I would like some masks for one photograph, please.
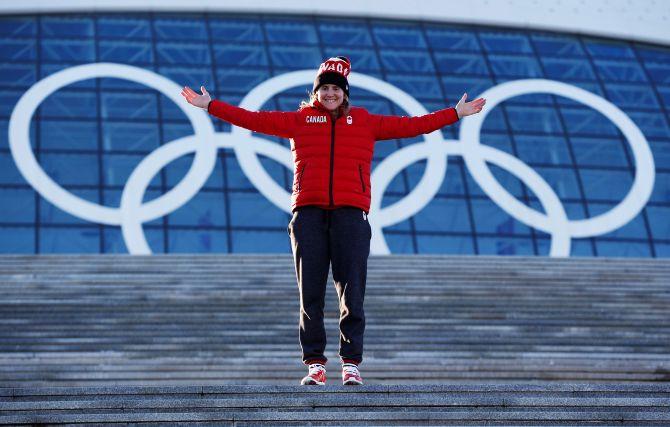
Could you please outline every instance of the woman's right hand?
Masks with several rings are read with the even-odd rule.
[[[202,94],[199,94],[190,88],[191,87],[185,86],[182,90],[181,94],[186,100],[190,104],[203,109],[207,109],[210,102],[211,98],[209,94],[206,90],[204,86],[200,87]]]

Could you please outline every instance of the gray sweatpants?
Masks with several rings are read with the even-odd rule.
[[[362,360],[364,328],[365,330],[364,300],[367,270],[367,261],[370,249],[371,229],[365,212],[358,208],[350,207],[328,210],[310,206],[296,209],[288,226],[288,232],[290,236],[300,297],[300,309],[299,338],[305,364],[319,362],[324,364],[327,360],[324,354],[326,343],[326,335],[323,321],[326,289],[329,267],[331,263],[334,282],[339,297],[340,317],[339,325],[340,331],[339,354],[343,362],[359,364]]]

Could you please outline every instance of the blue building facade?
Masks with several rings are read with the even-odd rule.
[[[551,32],[421,22],[305,16],[214,14],[99,14],[0,16],[0,202],[0,253],[128,253],[121,226],[88,220],[63,210],[44,198],[20,172],[10,148],[9,132],[12,113],[20,98],[41,79],[79,65],[99,62],[125,64],[157,73],[181,86],[206,86],[212,95],[236,105],[257,86],[273,77],[298,70],[314,69],[329,56],[344,55],[351,57],[354,72],[382,80],[409,94],[430,112],[456,103],[465,91],[471,100],[494,87],[518,79],[546,79],[565,83],[602,97],[623,111],[642,132],[653,157],[655,173],[651,195],[634,218],[610,232],[571,239],[570,256],[670,257],[670,47]],[[168,96],[137,82],[107,77],[82,80],[54,91],[41,104],[30,121],[30,143],[36,159],[48,176],[73,195],[101,206],[118,207],[125,184],[138,164],[160,146],[193,134],[193,124]],[[562,96],[538,93],[512,97],[494,107],[486,116],[480,132],[480,142],[522,160],[554,190],[570,220],[581,220],[606,213],[621,203],[632,186],[637,166],[629,143],[616,124],[590,106]],[[286,226],[291,216],[267,200],[245,174],[233,149],[218,149],[214,170],[197,194],[180,207],[142,225],[152,252],[290,253]],[[428,254],[549,255],[552,236],[508,213],[481,189],[462,157],[450,155],[446,174],[436,195],[412,216],[382,228],[390,253]],[[382,208],[404,199],[422,178],[428,160],[420,159],[398,172],[382,194]],[[146,203],[178,185],[194,161],[192,152],[171,162],[157,173],[143,197]],[[515,175],[497,165],[488,165],[495,178],[514,198],[542,214],[544,208],[537,194]],[[379,114],[408,114],[390,98],[354,85],[351,90],[352,103]],[[311,86],[303,85],[275,93],[261,108],[294,111]],[[261,157],[261,163],[277,184],[290,192],[293,172],[273,159]],[[378,142],[373,169],[396,150],[421,142],[422,138]],[[458,140],[461,123],[442,129],[444,140]],[[211,120],[217,132],[231,132],[229,124]],[[289,141],[257,135],[286,148]]]

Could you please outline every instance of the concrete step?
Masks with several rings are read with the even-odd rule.
[[[584,425],[594,423],[624,425],[662,425],[670,423],[670,388],[667,384],[623,385],[549,384],[538,385],[528,384],[473,384],[469,385],[404,386],[382,385],[347,387],[332,385],[321,387],[279,386],[201,386],[141,387],[126,386],[47,388],[25,387],[0,389],[0,424],[112,423],[205,422],[226,425],[297,425],[306,423],[320,425],[418,425],[433,424],[448,425],[465,424]]]

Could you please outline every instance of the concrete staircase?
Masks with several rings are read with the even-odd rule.
[[[394,256],[370,258],[366,300],[367,325],[363,371],[366,387],[339,387],[337,298],[331,283],[328,287],[326,309],[330,385],[319,389],[295,386],[304,374],[297,337],[298,295],[291,257],[284,255],[169,255],[145,257],[114,255],[4,256],[0,260],[0,423],[143,423],[177,421],[235,425],[282,424],[345,425],[349,419],[352,425],[473,424],[670,424],[670,260],[636,259],[562,259],[511,257]]]

